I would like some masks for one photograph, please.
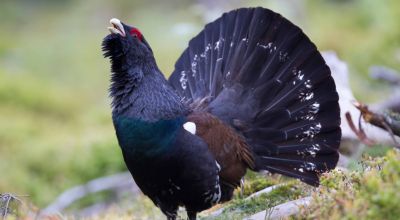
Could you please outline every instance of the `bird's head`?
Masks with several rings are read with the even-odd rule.
[[[109,57],[113,64],[113,68],[126,69],[139,64],[143,64],[147,62],[152,62],[154,58],[153,53],[149,45],[142,34],[137,28],[129,26],[121,22],[119,19],[114,18],[110,20],[111,27],[107,27],[111,33],[104,38],[102,45],[105,57]]]

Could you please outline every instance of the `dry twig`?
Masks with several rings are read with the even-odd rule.
[[[359,110],[361,115],[365,122],[369,123],[385,130],[389,133],[397,148],[400,148],[400,144],[396,141],[395,135],[400,137],[400,115],[393,113],[389,112],[385,113],[378,113],[370,110],[367,105],[363,104],[359,102],[353,102],[354,106]],[[361,123],[359,123],[360,130],[357,130],[352,122],[351,117],[346,114],[347,119],[351,128],[357,135],[363,143],[367,138],[364,132],[361,127]]]
[[[360,119],[359,122],[359,129],[357,129],[353,122],[351,115],[349,112],[345,112],[347,113],[345,115],[350,128],[356,135],[361,142],[369,146],[371,146],[375,144],[375,142],[367,137],[364,131],[361,126]],[[360,116],[361,118],[361,115]]]
[[[65,191],[51,204],[43,210],[42,209],[42,214],[46,215],[51,214],[58,213],[62,211],[78,200],[90,194],[96,193],[101,191],[110,190],[116,191],[120,190],[134,192],[134,193],[138,192],[138,188],[134,182],[129,172],[123,172],[125,173],[120,173],[109,176],[101,177],[90,181],[85,184],[73,187]]]
[[[10,208],[10,204],[14,201],[19,202],[17,203],[23,204],[23,202],[17,197],[24,197],[22,196],[17,196],[10,193],[3,193],[5,194],[0,194],[0,213],[1,215],[3,220],[5,220],[7,216],[11,211],[9,210]]]

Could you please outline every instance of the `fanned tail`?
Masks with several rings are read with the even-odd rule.
[[[338,160],[338,149],[341,137],[340,122],[340,112],[337,92],[329,69],[315,46],[299,28],[278,14],[264,8],[244,8],[225,13],[222,17],[207,25],[204,30],[191,40],[188,47],[176,63],[175,70],[168,81],[188,103],[195,104],[206,101],[207,110],[237,130],[246,140],[253,152],[256,164],[255,170],[267,170],[297,178],[309,184],[318,185],[318,174],[334,168]]]

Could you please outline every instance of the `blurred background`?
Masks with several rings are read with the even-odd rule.
[[[42,208],[53,202],[58,195],[68,188],[84,183],[92,179],[120,172],[126,169],[113,131],[108,94],[109,74],[109,62],[102,57],[101,45],[102,38],[108,34],[109,19],[115,17],[140,29],[152,47],[161,70],[168,76],[173,70],[174,63],[191,38],[199,32],[205,24],[219,17],[223,12],[240,7],[261,6],[269,8],[281,14],[302,28],[320,50],[333,50],[349,65],[351,87],[357,99],[366,102],[374,102],[384,98],[390,91],[386,85],[370,79],[368,71],[372,65],[381,65],[400,70],[400,2],[395,0],[261,0],[243,1],[183,0],[157,1],[123,0],[119,1],[91,0],[84,1],[72,0],[57,1],[49,0],[1,0],[0,12],[0,192],[10,192],[20,195],[28,195],[31,202],[37,207]],[[82,200],[75,208],[83,206],[107,196],[107,194],[99,194],[92,198]]]

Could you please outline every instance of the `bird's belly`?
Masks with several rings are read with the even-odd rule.
[[[160,207],[166,204],[175,205],[175,206],[182,205],[182,199],[184,192],[185,187],[178,183],[177,182],[177,175],[171,167],[167,163],[163,166],[154,164],[150,165],[146,165],[144,163],[140,164],[136,164],[136,166],[130,163],[129,169],[136,183],[143,193],[149,197],[156,205]]]
[[[204,179],[199,179],[192,175],[187,175],[180,172],[174,172],[182,169],[185,165],[179,163],[183,161],[176,160],[177,163],[164,161],[164,162],[147,161],[144,163],[131,164],[129,168],[135,181],[144,194],[148,196],[156,205],[161,206],[168,204],[178,206],[184,206],[191,209],[200,211],[209,208],[218,202],[221,196],[221,191],[218,177],[208,176],[212,180]],[[198,171],[193,168],[192,173],[196,173]]]

